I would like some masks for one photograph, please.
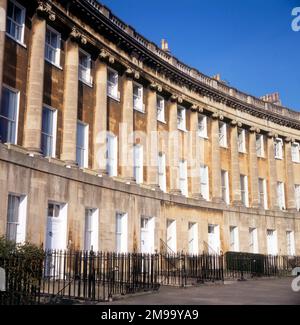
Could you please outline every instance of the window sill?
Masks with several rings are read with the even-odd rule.
[[[300,164],[300,161],[293,161],[292,159],[292,162],[296,164]]]
[[[281,157],[275,157],[276,160],[283,160],[283,158]]]
[[[166,124],[168,123],[164,120],[157,119],[158,122],[165,124]]]
[[[7,33],[6,32],[6,36],[15,42],[19,45],[26,49],[27,49],[27,48],[26,44],[17,39],[11,35]]]
[[[239,151],[239,154],[247,154],[247,152],[245,151]]]
[[[220,148],[227,149],[228,149],[228,146],[226,145],[221,145],[220,143]]]
[[[184,132],[188,132],[186,128],[182,128],[178,127],[178,130]]]
[[[110,94],[107,94],[107,98],[108,97],[118,102],[120,102],[120,98],[117,97]]]
[[[60,70],[63,70],[62,66],[58,65],[57,64],[52,62],[46,58],[45,59],[46,62]]]
[[[265,156],[261,155],[257,155],[257,158],[264,159],[265,159]]]
[[[200,135],[198,133],[198,137],[203,139],[208,140],[209,139],[208,136]]]
[[[145,111],[139,108],[134,107],[133,109],[138,112],[145,114]]]
[[[79,82],[80,81],[87,86],[91,88],[93,88],[93,83],[91,82],[89,82],[83,79],[79,78]]]

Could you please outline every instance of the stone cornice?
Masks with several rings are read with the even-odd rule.
[[[201,96],[208,97],[227,106],[247,113],[259,118],[271,121],[276,124],[289,127],[300,130],[300,113],[287,109],[287,108],[267,103],[257,98],[250,96],[230,87],[223,83],[206,76],[196,70],[185,65],[169,54],[163,51],[140,35],[133,29],[124,23],[110,12],[106,7],[93,0],[71,0],[70,2],[77,8],[81,10],[81,16],[86,18],[94,29],[101,28],[100,34],[106,33],[117,40],[115,42],[118,47],[122,43],[122,49],[129,52],[127,54],[137,53],[145,65],[164,75],[169,79],[177,84],[183,85],[192,90]],[[52,2],[54,7],[55,1]]]

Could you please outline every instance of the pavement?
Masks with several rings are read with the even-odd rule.
[[[260,279],[254,280],[225,282],[225,284],[206,284],[201,286],[181,288],[177,287],[165,286],[161,287],[158,292],[126,296],[122,299],[107,303],[101,303],[98,305],[300,305],[300,292],[294,292],[291,287],[293,278],[279,278],[274,279]]]

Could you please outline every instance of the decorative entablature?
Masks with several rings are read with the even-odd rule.
[[[70,0],[58,5],[56,0],[45,0],[36,2],[45,6],[49,4],[53,13],[56,9],[55,15],[64,15],[63,20],[72,23],[70,16],[65,14],[69,11],[71,6],[76,9],[75,13],[80,13],[80,19],[84,19],[88,22],[90,26],[116,44],[121,49],[131,55],[134,53],[134,56],[145,65],[164,75],[176,84],[184,86],[202,96],[207,97],[217,102],[222,103],[230,107],[250,114],[256,117],[271,121],[279,125],[285,126],[300,130],[300,114],[296,112],[283,107],[264,102],[256,98],[247,95],[241,92],[202,74],[196,70],[188,67],[169,54],[161,50],[154,44],[148,41],[137,33],[129,26],[124,23],[116,17],[104,6],[93,0]],[[87,39],[92,45],[100,47],[94,35],[88,34]],[[66,4],[66,12],[62,12],[61,6]],[[111,55],[109,58],[111,64],[115,58]],[[122,61],[121,57],[116,53],[118,60]],[[126,66],[128,63],[120,62]]]

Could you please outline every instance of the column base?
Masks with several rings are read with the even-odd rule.
[[[67,160],[63,161],[65,162],[65,167],[68,168],[78,168],[78,165],[76,161]]]
[[[222,198],[218,197],[213,197],[212,199],[212,203],[223,204],[225,204],[224,200]]]
[[[131,177],[124,177],[123,179],[125,183],[129,185],[130,184],[135,184],[136,182],[135,178],[130,176]]]
[[[205,200],[202,195],[201,193],[192,193],[191,198],[199,200],[205,201]]]
[[[182,193],[180,189],[172,189],[171,191],[170,189],[170,194],[173,195],[182,195]]]
[[[29,156],[42,156],[42,153],[40,148],[36,148],[28,147],[26,149],[28,152]]]
[[[94,169],[94,172],[97,173],[97,176],[102,177],[103,176],[107,176],[108,175],[106,169]]]
[[[233,206],[240,207],[244,207],[245,206],[242,202],[241,200],[234,200],[232,203]]]
[[[159,185],[157,184],[147,184],[148,187],[155,191],[162,191]]]
[[[300,212],[296,209],[298,208],[288,208],[287,211],[291,213],[295,213]]]

